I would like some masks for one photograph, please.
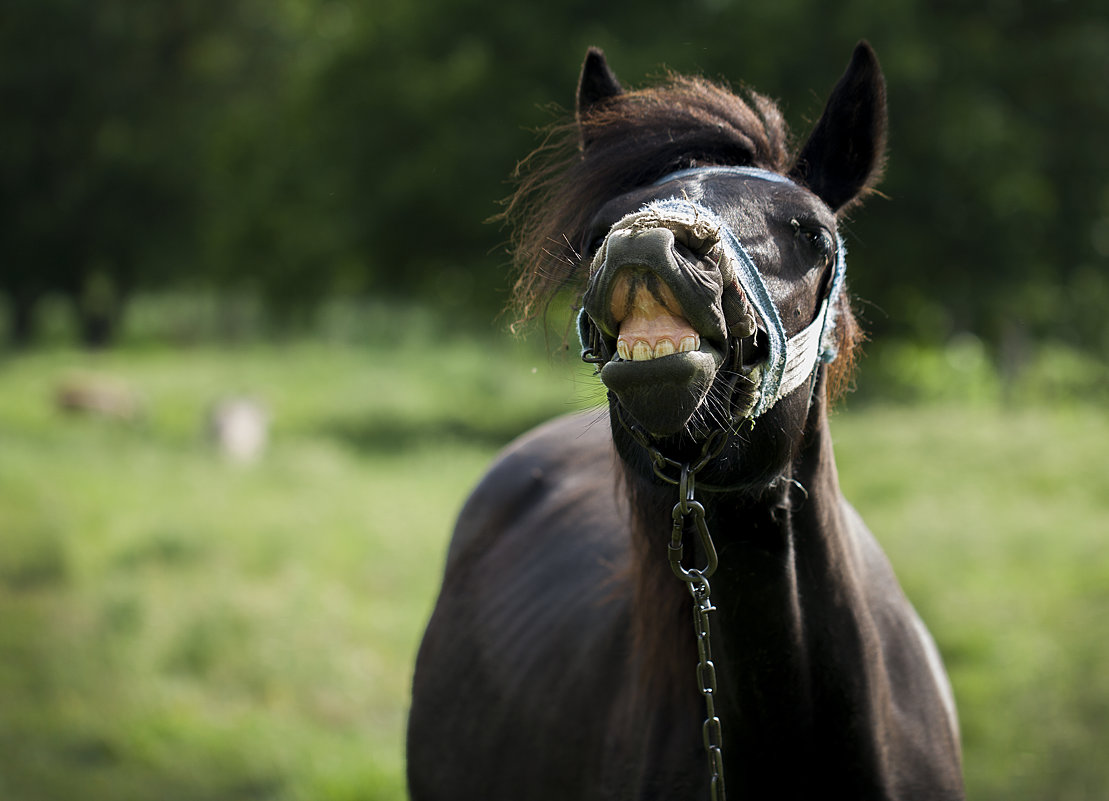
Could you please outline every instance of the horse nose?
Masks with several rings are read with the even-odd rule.
[[[637,267],[652,271],[670,271],[676,262],[675,246],[676,240],[673,231],[667,228],[657,227],[644,230],[630,229],[614,230],[609,236],[605,244],[603,269],[614,270],[626,267]]]
[[[670,313],[686,318],[700,334],[725,339],[722,316],[717,311],[724,282],[717,238],[698,236],[689,227],[676,220],[634,219],[645,215],[641,212],[620,223],[610,231],[591,264],[590,276],[584,300],[585,312],[607,336],[616,336],[619,322],[612,304],[636,297],[638,288],[645,287]]]
[[[591,274],[584,301],[586,314],[609,336],[616,336],[623,316],[627,314],[626,307],[637,297],[654,296],[672,314],[680,314],[682,304],[674,295],[673,288],[680,286],[681,272],[674,233],[665,227],[640,228],[616,228],[610,232],[591,266]]]

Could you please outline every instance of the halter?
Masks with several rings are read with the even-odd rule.
[[[836,252],[831,284],[815,318],[807,327],[792,337],[788,337],[768,288],[753,260],[732,229],[715,213],[700,203],[684,198],[673,197],[648,203],[633,215],[650,214],[669,221],[714,229],[727,258],[734,266],[740,286],[755,310],[768,335],[769,357],[762,369],[755,404],[746,417],[757,418],[807,381],[821,363],[831,363],[838,352],[833,337],[837,303],[842,290],[846,268],[846,250],[842,238],[836,232]],[[681,170],[667,175],[653,185],[658,186],[688,176],[712,174],[734,175],[793,186],[798,186],[787,177],[765,169],[750,167],[713,166]],[[582,318],[578,320],[584,348],[588,347]]]

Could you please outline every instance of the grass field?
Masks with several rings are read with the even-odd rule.
[[[503,442],[544,418],[597,401],[601,395],[586,374],[519,344],[429,332],[426,336],[357,346],[318,340],[237,347],[134,347],[98,355],[55,349],[0,360],[0,798],[18,801],[165,799],[294,799],[398,801],[403,798],[403,730],[412,658],[434,597],[449,529],[468,490]],[[952,675],[964,727],[967,782],[973,799],[1104,800],[1109,788],[1109,559],[1104,542],[1109,531],[1109,416],[1097,405],[1001,407],[991,402],[957,403],[957,397],[937,406],[849,403],[833,420],[843,486],[885,545],[906,589],[937,636]],[[257,464],[223,460],[203,439],[203,415],[213,400],[237,392],[261,398],[273,417],[271,448]],[[110,380],[135,391],[145,412],[131,423],[63,413],[53,399],[65,382]]]

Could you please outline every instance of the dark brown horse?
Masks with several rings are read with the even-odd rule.
[[[577,287],[583,304],[579,324],[585,358],[595,363],[610,398],[607,420],[588,413],[556,420],[522,437],[504,451],[463,509],[450,547],[442,590],[418,656],[408,737],[408,778],[413,801],[449,799],[680,799],[739,798],[962,799],[958,729],[951,694],[936,648],[902,591],[877,543],[840,492],[827,420],[830,388],[845,377],[858,334],[843,285],[845,256],[836,221],[874,186],[882,167],[886,114],[883,76],[870,46],[860,44],[807,142],[792,156],[781,115],[770,101],[752,92],[742,98],[704,80],[676,77],[656,88],[626,92],[596,49],[584,61],[568,159],[549,146],[531,160],[508,210],[524,270],[516,291],[525,316],[561,287]]]

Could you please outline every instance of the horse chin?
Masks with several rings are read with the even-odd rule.
[[[621,405],[647,433],[657,437],[664,437],[681,433],[705,401],[715,381],[722,359],[721,355],[706,344],[701,350],[682,352],[644,361],[627,361],[618,359],[607,362],[600,371],[600,378],[609,390],[613,392]]]

